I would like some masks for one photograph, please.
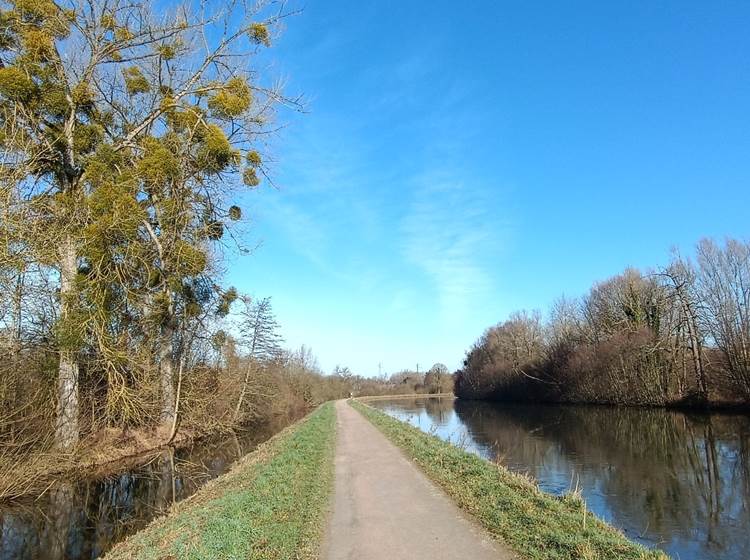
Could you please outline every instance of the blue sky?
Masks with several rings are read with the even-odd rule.
[[[271,53],[270,74],[283,78],[288,94],[305,94],[308,113],[279,115],[285,127],[268,146],[276,190],[266,187],[243,198],[252,220],[244,241],[257,247],[252,255],[230,259],[227,279],[244,292],[271,297],[288,346],[310,345],[327,372],[340,363],[365,376],[385,372],[440,362],[458,368],[466,350],[482,331],[517,309],[546,308],[558,295],[580,296],[593,284],[630,266],[647,267],[665,263],[673,245],[687,252],[702,236],[748,238],[750,160],[750,2],[444,2],[350,2],[310,0],[301,15],[290,19]]]

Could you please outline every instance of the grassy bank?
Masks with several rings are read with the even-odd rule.
[[[317,557],[333,475],[333,458],[335,435],[335,412],[332,403],[327,403],[300,422],[289,427],[238,462],[230,472],[210,483],[191,497],[176,505],[168,516],[156,520],[145,529],[118,545],[105,557],[109,560],[138,558],[145,560],[168,559],[305,559]]]
[[[588,511],[580,497],[569,495],[559,498],[541,491],[532,481],[465,451],[357,401],[350,401],[353,407],[359,411],[400,448],[463,509],[473,516],[491,533],[512,547],[524,558],[535,560],[626,560],[667,559],[666,555],[658,551],[650,551],[631,541],[614,528],[598,519]]]

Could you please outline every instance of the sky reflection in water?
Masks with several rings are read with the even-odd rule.
[[[527,473],[536,479],[543,490],[560,495],[579,484],[589,508],[599,516],[621,529],[631,538],[651,547],[657,546],[678,560],[746,560],[750,554],[750,416],[730,414],[697,414],[655,409],[512,404],[463,401],[446,398],[420,398],[380,401],[371,403],[392,415],[488,459],[498,460],[513,471]]]

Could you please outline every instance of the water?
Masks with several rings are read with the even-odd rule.
[[[236,435],[199,441],[189,448],[171,449],[142,458],[138,464],[103,477],[80,480],[59,481],[40,498],[0,507],[0,560],[77,560],[97,558],[122,539],[146,526],[150,520],[165,513],[172,504],[189,496],[207,481],[226,472],[236,460],[246,454],[296,418],[290,416]]]
[[[564,493],[578,485],[589,508],[599,516],[622,530],[627,536],[649,547],[657,547],[679,560],[747,560],[750,555],[750,416],[734,414],[697,414],[657,409],[512,404],[465,401],[446,398],[420,398],[379,401],[370,403],[396,417],[489,459],[498,460],[511,470],[528,474],[535,478],[543,490],[556,494]]]

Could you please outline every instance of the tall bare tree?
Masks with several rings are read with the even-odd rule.
[[[699,399],[705,403],[709,399],[703,351],[704,342],[699,323],[700,302],[696,284],[696,274],[691,262],[676,254],[670,264],[661,274],[667,279],[681,317],[681,322],[687,334],[687,340],[690,353],[692,359]]]
[[[746,397],[750,396],[750,243],[728,239],[722,247],[712,240],[704,239],[698,244],[697,259],[699,268],[698,281],[703,308],[702,318],[706,330],[724,358],[724,365],[728,374],[743,391]]]
[[[279,358],[281,354],[281,344],[283,340],[278,331],[279,325],[274,316],[271,304],[271,298],[267,297],[256,301],[245,295],[240,298],[243,308],[240,313],[240,330],[242,334],[242,342],[246,350],[246,360],[242,385],[235,409],[235,418],[239,418],[245,399],[250,388],[253,374],[257,371],[259,364]]]

